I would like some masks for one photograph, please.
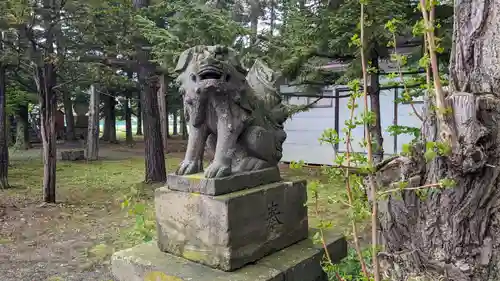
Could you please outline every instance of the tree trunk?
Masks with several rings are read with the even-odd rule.
[[[153,73],[148,68],[142,68],[139,74],[139,79],[143,93],[141,94],[142,100],[142,114],[144,118],[144,128],[145,156],[145,183],[158,182],[166,182],[166,172],[164,152],[162,141],[157,99],[157,90],[153,82],[145,82],[153,79],[149,76]]]
[[[185,116],[184,111],[183,105],[182,105],[180,113],[181,112],[180,116],[181,130],[182,138],[183,140],[187,140],[188,136],[187,128],[187,124]]]
[[[108,127],[109,133],[109,137],[108,141],[111,143],[118,143],[117,139],[116,130],[116,98],[113,96],[109,96],[109,129]]]
[[[75,122],[73,112],[73,104],[71,100],[71,93],[67,90],[62,90],[62,95],[65,117],[66,125],[65,140],[70,141],[76,140],[75,129]],[[56,35],[57,58],[59,63],[63,63],[65,56],[65,49],[63,45],[63,36],[60,25],[56,25],[58,27],[54,28]]]
[[[56,142],[56,132],[55,128],[56,124],[57,96],[53,89],[56,83],[56,73],[54,60],[44,59],[49,58],[54,56],[54,41],[55,37],[53,25],[54,25],[52,12],[56,7],[52,0],[44,0],[42,12],[43,26],[47,31],[45,33],[45,49],[41,49],[35,44],[31,44],[34,63],[37,65],[35,69],[35,79],[39,95],[40,111],[41,135],[43,160],[44,164],[43,193],[44,201],[48,203],[55,203],[56,199],[56,163],[57,159]],[[33,33],[28,35],[33,39]]]
[[[179,110],[177,108],[175,111],[174,109],[173,116],[173,135],[176,136],[178,135],[178,114]]]
[[[166,124],[167,132],[167,137],[170,138],[171,138],[170,129],[170,120],[171,116],[170,118],[171,115],[168,109],[168,106],[167,108],[167,126]]]
[[[142,108],[141,95],[142,97],[141,91],[138,91],[137,109],[137,113],[136,118],[137,116],[137,122],[136,135],[143,135],[142,124]]]
[[[133,142],[132,127],[131,115],[130,100],[130,93],[127,93],[125,103],[125,107],[124,109],[125,113],[126,133],[126,141],[127,145],[133,145],[134,140]]]
[[[88,117],[89,119],[88,124],[88,128],[86,148],[86,159],[89,161],[93,161],[98,160],[99,142],[99,120],[100,112],[99,108],[100,104],[100,94],[95,90],[95,85],[91,85],[89,91],[90,97],[89,112]]]
[[[103,133],[101,139],[103,141],[110,141],[111,125],[111,110],[112,112],[111,97],[108,95],[104,95],[104,99],[103,97],[104,103],[103,110],[104,116],[104,120]]]
[[[13,116],[11,115],[7,115],[6,118],[6,135],[7,147],[11,147],[15,142],[15,141],[12,130]]]
[[[306,2],[305,0],[300,0],[298,1],[299,7],[299,8],[302,12],[303,11],[305,10]]]
[[[426,162],[423,155],[425,149],[430,147],[429,141],[440,142],[440,130],[432,111],[432,105],[426,105],[425,118],[422,129],[423,142],[407,157],[399,157],[383,167],[378,174],[381,186],[388,186],[389,182],[402,180],[409,183],[407,187],[411,187],[434,184],[444,180],[455,182],[452,188],[432,190],[423,188],[419,193],[425,193],[427,197],[419,198],[414,190],[403,191],[401,196],[392,196],[380,201],[380,225],[385,243],[386,252],[381,254],[381,265],[391,280],[421,280],[486,281],[500,280],[500,211],[499,207],[500,139],[500,54],[500,13],[496,12],[500,6],[500,0],[455,1],[453,44],[450,65],[450,92],[445,100],[454,112],[446,116],[453,121],[457,136],[450,153]],[[395,171],[400,177],[388,176]],[[426,152],[427,158],[432,153]]]
[[[55,94],[52,89],[55,81],[55,74],[54,67],[51,63],[46,63],[43,70],[39,69],[39,82],[42,88],[40,95],[41,121],[41,133],[43,150],[44,172],[43,186],[44,194],[44,201],[48,203],[56,203],[56,142],[55,119],[56,113],[57,99]]]
[[[28,105],[20,105],[16,112],[15,118],[16,122],[16,133],[15,148],[21,150],[28,150],[31,146],[30,141],[29,130]]]
[[[146,39],[137,34],[135,41],[139,66],[139,80],[141,92],[142,115],[144,119],[145,162],[145,182],[166,182],[166,176],[165,159],[161,134],[161,130],[158,107],[157,90],[157,79],[154,78],[155,66],[150,63],[151,55],[144,47],[148,45]],[[139,9],[144,8],[149,6],[149,0],[133,0],[134,8]]]
[[[259,0],[252,0],[249,2],[250,10],[250,30],[251,36],[250,40],[251,46],[251,50],[256,50],[257,46],[256,45],[258,33],[259,17],[261,13],[261,4]]]
[[[373,144],[373,163],[375,164],[380,163],[383,159],[384,150],[383,149],[383,138],[381,125],[380,110],[380,92],[379,71],[378,54],[375,48],[372,48],[370,55],[371,67],[377,71],[370,72],[368,77],[370,86],[369,88],[370,102],[370,109],[373,113],[375,117],[375,121],[370,127],[370,131],[371,137]]]
[[[275,0],[271,0],[270,3],[270,36],[272,37],[274,34],[275,25],[276,17],[276,2]]]
[[[165,95],[167,91],[167,86],[166,75],[161,75],[159,79],[158,102],[159,108],[158,106],[160,120],[162,137],[163,147],[165,151],[167,151],[168,145],[168,115],[166,97]]]
[[[4,189],[9,187],[8,182],[8,174],[9,156],[8,151],[7,132],[11,129],[7,127],[6,100],[6,74],[5,76],[6,69],[0,60],[0,189]],[[0,48],[1,51],[1,45]]]
[[[71,141],[76,140],[75,130],[74,128],[75,122],[73,112],[73,104],[71,99],[71,95],[68,91],[64,91],[63,94],[63,102],[65,115],[66,123],[66,140]]]

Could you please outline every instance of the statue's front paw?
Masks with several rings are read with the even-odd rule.
[[[225,177],[231,175],[231,166],[226,164],[214,161],[209,166],[205,172],[205,177],[208,178],[218,178]]]
[[[201,161],[199,161],[183,160],[175,173],[175,174],[180,175],[182,175],[195,174],[203,171],[203,169]]]

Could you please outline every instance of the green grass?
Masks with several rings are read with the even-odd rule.
[[[96,239],[95,245],[86,249],[84,253],[91,264],[100,263],[107,259],[112,252],[140,243],[142,238],[134,231],[135,217],[127,214],[126,210],[122,210],[121,205],[123,199],[136,192],[134,199],[135,203],[140,203],[145,206],[146,217],[154,222],[153,207],[153,191],[156,186],[152,186],[141,183],[144,178],[144,158],[135,156],[120,160],[107,160],[92,162],[65,162],[59,161],[57,165],[57,198],[60,208],[60,215],[65,217],[63,225],[56,221],[49,226],[51,232],[62,234],[76,228],[103,239]],[[9,180],[13,188],[5,191],[7,199],[19,202],[38,201],[42,198],[42,191],[43,165],[38,157],[34,156],[24,160],[12,160],[9,172]],[[327,199],[328,195],[339,191],[345,187],[341,184],[336,185],[326,185],[319,190],[318,218],[314,202],[309,202],[309,226],[315,228],[320,219],[332,220],[337,231],[342,232],[350,228],[345,205],[329,204]],[[283,178],[288,179],[304,178],[310,180],[318,179],[327,182],[317,168],[305,168],[299,171],[287,169],[283,169]],[[176,168],[180,159],[167,156],[167,167],[170,172]],[[39,151],[29,151],[39,156]],[[151,224],[154,232],[155,224]],[[312,198],[311,192],[308,198]]]
[[[320,167],[304,167],[300,169],[282,169],[283,178],[288,179],[308,179],[308,200],[309,226],[317,228],[320,222],[329,222],[332,224],[334,231],[345,234],[349,238],[352,229],[351,225],[351,221],[348,215],[348,207],[341,203],[332,203],[329,199],[332,195],[341,193],[345,191],[345,184],[342,182],[333,183],[329,182],[328,177],[322,174]],[[317,204],[310,187],[311,182],[317,180],[322,184],[317,187],[318,201]],[[368,224],[363,224],[359,226],[359,230],[364,230]]]

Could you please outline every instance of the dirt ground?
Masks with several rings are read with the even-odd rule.
[[[67,196],[62,192],[78,194],[70,190],[65,190],[66,179],[76,177],[59,175],[60,172],[70,172],[71,167],[58,163],[58,204],[42,204],[38,186],[33,186],[23,178],[41,178],[43,174],[40,158],[40,148],[36,146],[28,151],[11,153],[12,170],[9,177],[13,187],[8,190],[0,191],[0,281],[26,281],[63,280],[108,281],[113,279],[109,269],[109,255],[117,249],[127,247],[130,242],[122,233],[133,223],[119,207],[119,202],[113,202],[109,192],[94,200],[87,197],[89,192],[79,194],[82,198]],[[139,183],[144,170],[144,146],[139,141],[133,148],[122,145],[102,145],[99,152],[103,163],[119,163],[126,160],[131,162],[123,162],[124,167],[131,166],[127,174],[137,174],[137,183]],[[186,142],[177,140],[171,142],[169,158],[180,158]],[[66,145],[62,144],[57,149],[79,148],[79,144]],[[81,180],[67,185],[82,183]],[[93,178],[90,173],[88,179]],[[124,182],[131,178],[124,178]]]
[[[41,203],[42,196],[41,189],[43,170],[40,147],[35,147],[27,151],[15,151],[10,154],[9,182],[13,187],[0,192],[0,281],[107,281],[114,280],[110,272],[109,259],[113,252],[141,243],[132,231],[136,218],[128,216],[126,210],[121,209],[121,203],[125,195],[132,190],[139,190],[143,196],[141,200],[152,208],[154,187],[140,183],[144,177],[144,145],[139,140],[134,147],[129,147],[123,144],[102,144],[99,151],[101,160],[93,163],[58,161],[57,172],[57,204],[47,204]],[[186,142],[178,139],[170,141],[169,152],[166,156],[167,171],[172,173],[183,156]],[[328,206],[326,202],[319,211],[334,219],[341,225],[347,226],[345,206]],[[318,169],[312,169],[297,176],[314,179],[318,177]],[[281,165],[282,173],[287,176],[296,176],[286,165]],[[81,144],[61,144],[58,149],[80,148]],[[310,226],[315,227],[315,217],[310,206]],[[336,192],[341,186],[332,186],[328,192]]]

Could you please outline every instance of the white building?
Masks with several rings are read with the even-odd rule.
[[[285,123],[285,130],[287,134],[287,138],[283,146],[283,162],[300,161],[310,164],[332,165],[337,153],[346,151],[343,141],[336,147],[326,144],[320,144],[319,139],[326,128],[331,128],[339,132],[341,138],[345,137],[342,131],[345,126],[345,121],[350,118],[350,111],[347,105],[349,98],[349,89],[345,86],[329,86],[322,89],[323,96],[328,96],[337,98],[323,98],[313,106],[309,111],[296,114]],[[410,104],[398,104],[394,102],[397,96],[402,94],[402,89],[393,88],[380,91],[381,123],[383,134],[383,146],[385,155],[391,155],[401,152],[403,144],[408,143],[414,138],[410,135],[404,135],[392,136],[387,132],[387,128],[394,124],[420,128],[421,122],[418,117],[414,114]],[[300,87],[288,86],[281,86],[280,90],[289,104],[311,104],[317,97],[303,97],[309,94],[301,93]],[[359,143],[364,137],[364,128],[360,126],[351,132],[355,141],[352,144],[354,151],[359,152],[365,151]],[[361,97],[357,102],[358,106],[353,114],[358,117],[364,110],[364,101]],[[414,105],[418,112],[422,111],[422,102],[418,101]],[[388,79],[381,75],[380,84],[388,83]]]

